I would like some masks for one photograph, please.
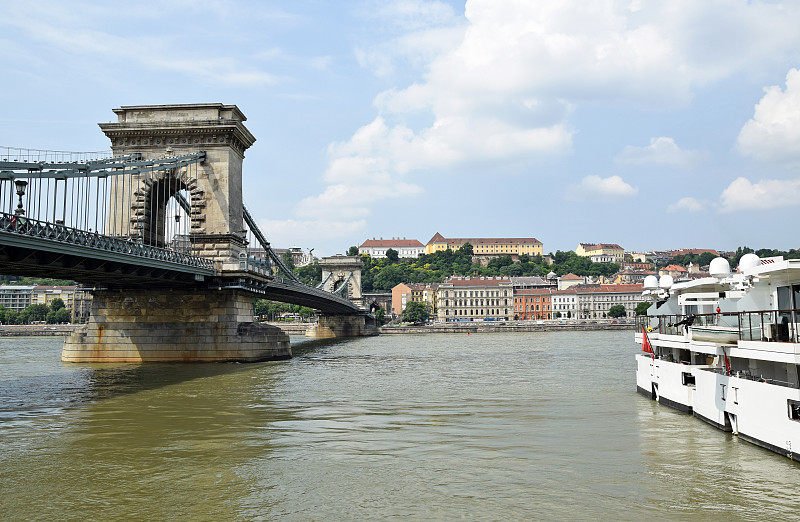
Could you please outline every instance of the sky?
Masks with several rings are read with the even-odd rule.
[[[648,0],[288,1],[171,0],[167,2],[0,1],[0,61],[4,72],[1,84],[0,146],[91,152],[111,148],[96,123],[116,120],[112,109],[125,105],[188,103],[235,103],[248,118],[245,124],[258,140],[244,155],[244,201],[274,247],[314,248],[314,255],[336,255],[367,239],[401,237],[427,242],[437,231],[446,237],[536,237],[546,252],[575,249],[578,243],[616,243],[631,251],[689,248],[800,248],[800,1]]]

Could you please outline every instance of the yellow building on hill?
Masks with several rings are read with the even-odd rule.
[[[473,245],[473,255],[519,255],[526,254],[530,256],[543,255],[543,244],[534,238],[446,238],[437,232],[429,241],[426,246],[425,253],[428,254],[449,249],[455,251],[466,243]]]
[[[592,260],[598,262],[614,262],[618,263],[624,261],[624,249],[617,244],[588,244],[580,243],[574,252],[579,256],[584,257],[592,257]]]

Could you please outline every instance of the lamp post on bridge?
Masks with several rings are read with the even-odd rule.
[[[23,206],[22,199],[25,194],[26,188],[29,182],[22,180],[18,179],[14,181],[16,189],[16,194],[18,195],[19,199],[18,205],[14,213],[17,216],[24,216],[25,212]]]

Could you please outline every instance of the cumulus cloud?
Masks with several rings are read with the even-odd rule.
[[[791,68],[786,77],[786,87],[784,91],[780,86],[768,86],[763,97],[756,106],[753,118],[746,122],[740,132],[737,143],[739,151],[743,154],[761,160],[796,163],[800,158],[800,149],[797,145],[800,140],[800,71]]]
[[[790,206],[800,206],[800,179],[790,180],[761,180],[757,183],[752,183],[744,177],[739,177],[730,184],[722,193],[720,199],[721,203],[720,212],[730,212],[742,210],[748,210],[769,209]]]
[[[367,179],[378,178],[406,193],[413,187],[403,185],[405,176],[414,171],[452,170],[476,162],[523,162],[534,164],[542,159],[571,154],[576,130],[569,117],[585,102],[623,101],[658,109],[683,105],[692,99],[693,89],[785,55],[800,44],[800,32],[793,30],[800,6],[763,3],[731,3],[720,0],[653,3],[623,1],[589,2],[578,0],[520,2],[516,0],[467,0],[462,19],[445,3],[399,0],[370,11],[369,22],[387,33],[383,43],[355,50],[361,64],[380,75],[390,75],[400,61],[423,71],[416,82],[384,91],[374,98],[378,115],[347,140],[329,146],[329,165],[324,178],[330,186],[320,195],[302,202],[301,207],[319,210]],[[703,152],[681,150],[671,137],[658,137],[645,147],[627,147],[618,158],[622,163],[691,166],[702,160]],[[578,188],[594,183],[603,194],[629,195],[637,191],[616,176],[602,180],[597,177],[584,178]],[[375,189],[371,206],[392,195]],[[357,216],[370,212],[365,205],[353,210]]]
[[[668,212],[692,212],[690,213],[699,212],[705,210],[712,206],[710,202],[704,200],[691,197],[685,197],[672,204],[667,207]]]
[[[667,137],[660,137],[656,138],[651,138],[648,146],[642,147],[626,146],[616,159],[617,163],[622,163],[638,165],[651,164],[672,166],[686,168],[697,164],[706,154],[700,151],[681,150],[675,142],[673,138]]]
[[[621,177],[616,175],[605,178],[595,175],[591,175],[583,178],[579,184],[574,184],[569,187],[565,197],[569,200],[581,200],[596,197],[609,197],[613,198],[633,196],[638,193],[638,187],[633,187],[624,181]]]

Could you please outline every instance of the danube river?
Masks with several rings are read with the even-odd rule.
[[[800,486],[799,464],[737,439],[690,416],[657,404],[635,393],[633,332],[597,332],[401,335],[324,342],[293,339],[295,357],[288,361],[253,364],[79,365],[60,363],[61,338],[0,338],[0,512],[5,520],[145,520],[168,519],[217,520],[334,520],[404,518],[416,520],[637,519],[783,519],[800,517],[796,494]]]

